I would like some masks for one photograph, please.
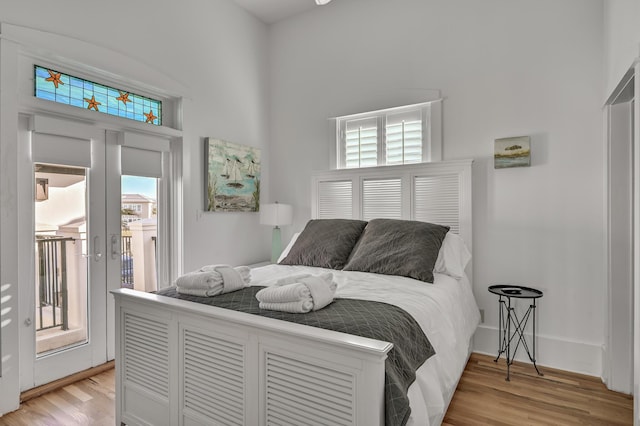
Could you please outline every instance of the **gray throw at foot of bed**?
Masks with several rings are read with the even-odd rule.
[[[320,310],[302,314],[294,314],[260,309],[255,294],[264,287],[255,286],[213,297],[200,297],[176,293],[175,286],[157,292],[161,295],[286,321],[332,330],[393,343],[393,348],[388,354],[385,366],[385,422],[387,426],[405,425],[410,415],[409,402],[407,392],[410,385],[415,379],[416,370],[430,357],[435,353],[429,341],[415,320],[403,310],[393,305],[379,302],[350,299],[336,299],[328,306]]]

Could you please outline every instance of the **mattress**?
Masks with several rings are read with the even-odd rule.
[[[466,276],[459,280],[443,274],[434,274],[434,283],[430,284],[410,278],[361,272],[336,270],[302,266],[269,265],[252,270],[251,285],[267,285],[275,280],[294,274],[308,273],[316,275],[328,271],[334,273],[334,280],[338,285],[335,297],[377,301],[392,304],[406,311],[416,320],[430,341],[436,353],[417,370],[415,382],[410,386],[408,393],[411,409],[411,415],[407,425],[412,426],[422,425],[435,426],[440,424],[451,396],[464,369],[469,352],[469,342],[480,320],[479,310],[472,293],[471,284]]]

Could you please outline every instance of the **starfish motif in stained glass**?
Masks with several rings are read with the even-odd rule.
[[[57,89],[59,84],[65,85],[64,84],[61,80],[61,73],[57,73],[51,70],[47,70],[50,76],[51,77],[46,78],[45,80],[53,83],[56,89]]]
[[[121,101],[122,101],[125,106],[127,103],[132,101],[127,97],[129,97],[129,93],[120,91],[119,90],[120,96],[116,98],[116,100]]]
[[[162,126],[162,101],[139,95],[124,89],[112,87],[34,64],[34,97],[63,104],[87,109],[121,118],[125,118],[139,122],[146,122],[153,125]],[[52,83],[53,88],[47,84]],[[122,101],[123,106],[119,106]]]
[[[152,109],[150,109],[149,113],[144,113],[144,115],[146,118],[146,122],[149,123],[153,123],[153,121],[158,117],[154,115]]]
[[[95,109],[95,111],[99,111],[98,106],[102,104],[101,103],[95,100],[95,95],[93,95],[91,99],[84,98],[85,101],[89,103],[88,104],[87,109]]]

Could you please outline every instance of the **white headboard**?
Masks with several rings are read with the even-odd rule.
[[[472,160],[458,160],[452,161],[353,169],[342,169],[316,173],[312,177],[312,219],[345,218],[368,220],[375,218],[391,218],[429,222],[449,226],[451,230],[461,236],[470,250],[472,249]]]

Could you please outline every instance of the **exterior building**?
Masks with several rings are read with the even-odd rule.
[[[156,216],[156,200],[152,198],[139,194],[122,194],[122,202],[121,202],[123,214],[122,215],[122,220],[127,223],[143,219],[151,218]],[[134,212],[134,214],[125,214],[125,210],[127,212]]]

